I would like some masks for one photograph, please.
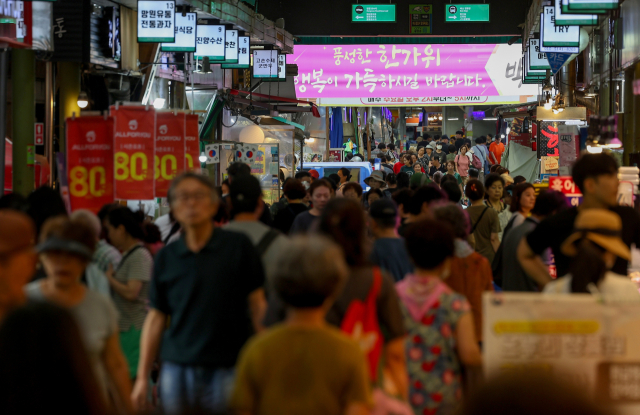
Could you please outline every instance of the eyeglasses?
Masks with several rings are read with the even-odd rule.
[[[174,200],[179,203],[183,203],[187,202],[189,199],[193,199],[197,202],[201,202],[212,195],[206,192],[200,192],[188,193],[184,192],[186,193],[178,193],[174,196]]]

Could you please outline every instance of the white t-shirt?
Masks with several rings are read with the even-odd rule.
[[[605,299],[621,301],[629,301],[640,302],[640,293],[637,285],[630,278],[616,274],[612,272],[607,272],[604,278],[598,285],[598,289]],[[570,294],[572,277],[569,274],[565,276],[549,283],[543,288],[543,293],[556,294]]]

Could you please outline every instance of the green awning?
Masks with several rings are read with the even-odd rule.
[[[310,45],[317,44],[496,44],[507,43],[514,36],[478,36],[476,37],[295,37],[295,44],[306,44]],[[514,43],[522,43],[521,37]]]

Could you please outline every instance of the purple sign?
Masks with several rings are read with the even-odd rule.
[[[421,44],[383,45],[370,44],[366,45],[296,45],[291,62],[297,64],[299,75],[294,79],[297,98],[348,98],[439,97],[472,96],[477,97],[500,96],[538,95],[537,85],[525,85],[521,84],[522,70],[522,45],[490,44]]]
[[[485,117],[485,112],[483,111],[474,111],[473,110],[472,115],[475,120],[483,120]]]

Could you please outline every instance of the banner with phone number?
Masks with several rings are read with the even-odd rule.
[[[199,116],[196,114],[188,114],[186,117],[186,170],[199,172],[201,168],[199,158],[200,153],[199,132],[199,124],[198,120]]]
[[[166,197],[171,181],[179,174],[185,171],[185,141],[186,113],[160,112],[156,116],[156,120],[157,130],[156,134],[155,175],[155,197]]]
[[[115,198],[122,200],[149,200],[155,198],[155,174],[154,167],[155,152],[156,114],[154,108],[149,106],[121,106],[117,107],[111,106],[111,114],[115,119],[115,136],[114,140],[115,162]]]
[[[70,118],[66,120],[67,173],[71,210],[87,209],[97,213],[102,206],[114,202],[114,150],[113,146],[114,132],[114,117],[88,116],[89,117]]]

